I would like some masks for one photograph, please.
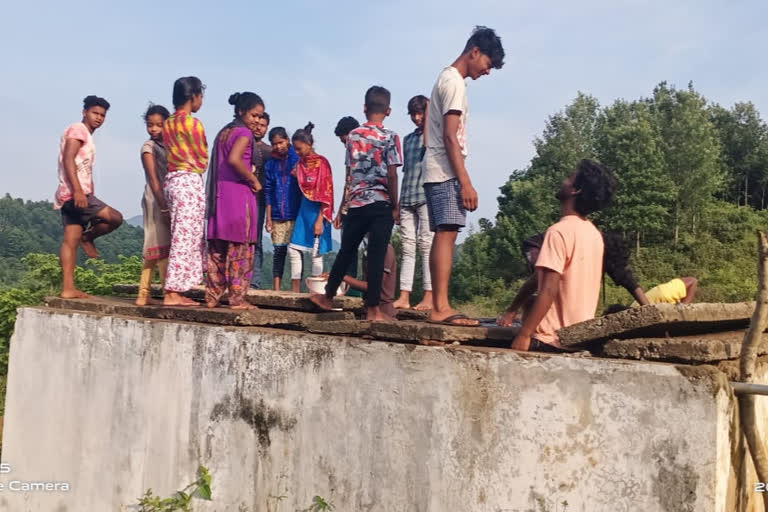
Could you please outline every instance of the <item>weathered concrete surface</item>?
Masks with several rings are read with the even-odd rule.
[[[561,329],[558,333],[561,343],[565,346],[571,346],[617,338],[624,339],[642,337],[678,336],[691,334],[730,330],[744,327],[748,324],[755,307],[754,302],[727,304],[723,303],[671,304],[648,305],[593,319]]]
[[[199,463],[208,466],[214,475],[214,503],[196,503],[196,511],[292,511],[306,508],[315,494],[331,500],[340,512],[551,511],[567,499],[569,512],[721,512],[734,499],[731,441],[732,398],[723,374],[715,369],[565,356],[521,355],[508,351],[433,348],[258,328],[216,326],[101,315],[43,308],[21,309],[11,347],[3,461],[12,465],[14,480],[69,481],[70,493],[0,493],[0,504],[5,510],[39,512],[126,511],[148,487],[165,496],[190,482]]]
[[[742,343],[744,336],[744,331],[727,331],[725,332],[697,335],[654,338],[641,338],[610,340],[603,345],[600,355],[628,359],[636,359],[697,363],[710,363],[723,360],[736,359],[740,356]],[[763,335],[764,340],[758,354],[768,354],[768,336]]]
[[[516,331],[511,328],[496,327],[492,328],[451,326],[412,321],[382,322],[350,322],[315,323],[309,326],[308,331],[316,333],[359,336],[367,336],[371,338],[388,341],[419,342],[431,340],[447,343],[469,343],[500,345],[509,347]]]
[[[411,340],[437,340],[445,342],[469,342],[492,341],[504,341],[508,346],[514,338],[515,329],[498,327],[492,328],[451,326],[410,321],[399,321],[392,323],[372,323],[370,327],[371,334],[377,338],[402,341]]]
[[[112,297],[96,297],[89,299],[62,299],[58,297],[48,297],[45,304],[55,308],[158,319],[209,323],[223,325],[262,326],[279,326],[304,329],[314,333],[333,334],[345,336],[364,336],[377,339],[418,343],[425,340],[434,340],[446,343],[464,343],[495,344],[507,347],[514,337],[515,329],[498,327],[462,327],[431,324],[423,322],[401,321],[386,323],[374,323],[354,320],[354,313],[346,311],[310,313],[280,309],[236,310],[225,308],[208,309],[204,307],[195,308],[155,306],[136,306],[131,300]]]
[[[305,293],[297,293],[286,291],[263,290],[249,289],[245,297],[249,303],[262,307],[314,312],[319,310],[309,299],[309,295]],[[362,299],[355,297],[340,296],[334,298],[334,307],[346,310],[356,310],[363,307]],[[138,284],[118,284],[113,286],[113,293],[127,295],[136,295],[138,291]],[[196,286],[183,295],[199,300],[203,300],[205,296],[205,286]],[[152,290],[153,295],[157,297],[162,296],[163,290],[159,285],[153,285]]]
[[[313,322],[309,324],[307,330],[312,333],[319,334],[327,334],[343,336],[370,336],[370,322],[355,320],[344,320],[346,321],[324,322]]]
[[[399,320],[405,320],[424,321],[428,320],[430,313],[429,311],[418,311],[411,309],[396,309],[396,315]]]
[[[355,315],[350,312],[305,313],[296,311],[263,309],[247,310],[234,310],[227,308],[210,309],[203,307],[136,306],[133,302],[117,298],[97,297],[86,299],[64,299],[57,297],[46,297],[46,303],[49,307],[106,314],[143,317],[157,319],[207,323],[223,325],[262,326],[282,326],[290,328],[304,328],[311,323],[353,320]]]

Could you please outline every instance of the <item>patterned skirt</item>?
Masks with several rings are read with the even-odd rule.
[[[171,244],[165,286],[165,290],[173,292],[184,292],[201,283],[203,279],[204,253],[204,226],[206,205],[204,189],[201,176],[196,173],[185,171],[169,172],[164,185],[164,189],[171,216]]]
[[[156,260],[168,258],[170,250],[170,224],[162,214],[161,209],[149,185],[147,183],[142,200],[143,223],[144,235],[143,258],[146,260]]]
[[[291,220],[289,221],[272,221],[272,240],[273,246],[285,246],[290,243],[296,221]]]

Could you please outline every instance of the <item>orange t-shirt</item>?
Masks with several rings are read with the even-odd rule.
[[[561,275],[558,293],[552,305],[534,332],[533,337],[540,341],[556,346],[560,346],[557,330],[593,318],[597,307],[602,274],[604,243],[601,233],[590,221],[574,215],[564,217],[547,230],[536,264],[540,293],[543,280],[543,269],[549,269]]]

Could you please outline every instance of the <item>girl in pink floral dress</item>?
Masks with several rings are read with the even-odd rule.
[[[165,121],[163,128],[163,138],[167,151],[168,173],[164,186],[165,197],[170,211],[171,229],[171,244],[165,284],[164,304],[176,306],[199,306],[197,302],[181,295],[203,281],[204,223],[206,204],[202,175],[208,166],[208,149],[204,128],[201,122],[191,115],[202,107],[204,86],[198,77],[183,77],[174,82],[173,101],[176,112]]]

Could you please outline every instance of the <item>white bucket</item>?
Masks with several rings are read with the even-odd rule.
[[[313,276],[305,278],[305,282],[307,287],[311,293],[324,294],[326,285],[328,280],[327,277]],[[347,283],[342,282],[339,287],[337,291],[336,295],[344,295],[348,291],[349,287]]]

